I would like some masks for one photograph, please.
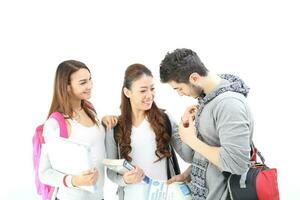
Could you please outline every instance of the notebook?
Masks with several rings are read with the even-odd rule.
[[[48,155],[52,168],[58,171],[66,174],[75,175],[79,175],[81,172],[89,170],[93,168],[91,160],[91,150],[87,145],[74,142],[68,139],[60,137],[46,137],[45,140]],[[97,186],[95,185],[93,186],[80,186],[79,188],[89,191],[93,193],[97,191]]]

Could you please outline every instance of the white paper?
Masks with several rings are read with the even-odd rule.
[[[192,198],[190,190],[186,184],[181,182],[175,182],[169,185],[166,184],[165,181],[156,180],[152,179],[150,182],[148,196],[147,200],[191,200]]]

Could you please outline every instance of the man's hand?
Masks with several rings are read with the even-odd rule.
[[[189,126],[189,119],[191,115],[193,119],[195,119],[195,115],[198,108],[198,105],[193,105],[188,107],[187,107],[181,119],[181,122],[182,120],[184,126],[187,127]]]
[[[110,115],[106,115],[108,116],[104,116],[101,121],[103,125],[108,129],[106,130],[111,130],[115,125],[116,127],[116,125],[118,121],[118,117],[116,116]]]
[[[170,184],[174,182],[190,182],[191,180],[191,166],[185,170],[186,171],[181,174],[174,176],[168,180],[167,181],[167,182],[165,183]]]
[[[179,134],[181,139],[185,144],[190,145],[190,141],[191,142],[196,139],[197,139],[196,134],[196,129],[194,125],[193,117],[191,114],[189,117],[188,125],[189,123],[188,127],[185,127],[183,122],[180,123],[179,128]]]

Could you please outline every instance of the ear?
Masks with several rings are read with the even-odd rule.
[[[189,78],[189,82],[193,84],[195,84],[199,82],[200,79],[201,81],[201,76],[197,73],[195,72],[191,74]]]
[[[69,83],[67,86],[67,91],[69,94],[72,90],[71,85]]]
[[[125,87],[124,86],[123,91],[124,95],[128,98],[130,98],[131,94],[131,91]]]

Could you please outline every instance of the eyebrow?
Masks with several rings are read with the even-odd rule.
[[[92,78],[90,77],[87,79],[82,79],[77,82],[84,82]]]
[[[141,86],[140,89],[147,89],[149,87],[145,86]],[[154,84],[150,86],[150,87],[154,87]]]
[[[78,81],[80,82],[85,82],[89,79],[82,79],[80,80]]]

